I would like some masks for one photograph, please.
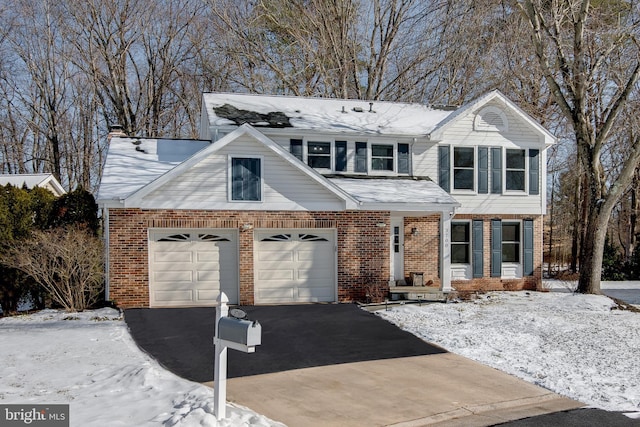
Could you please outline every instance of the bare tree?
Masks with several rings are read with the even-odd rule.
[[[635,5],[613,1],[592,5],[589,0],[558,1],[524,0],[515,3],[528,23],[538,65],[554,99],[573,129],[579,166],[583,173],[584,190],[581,195],[584,203],[585,225],[580,248],[580,275],[578,291],[585,293],[599,293],[603,252],[608,224],[613,209],[632,180],[640,159],[640,139],[636,136],[631,139],[615,133],[616,126],[629,125],[636,126],[634,117],[638,115],[634,104],[639,95],[637,85],[640,74],[640,52],[636,38],[638,34],[638,11]],[[613,146],[624,154],[624,161],[616,165],[603,163],[603,154]]]

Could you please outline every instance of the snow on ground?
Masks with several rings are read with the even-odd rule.
[[[0,319],[0,404],[70,404],[70,419],[73,426],[283,426],[246,408],[231,404],[227,405],[227,419],[217,422],[213,413],[213,392],[210,388],[180,378],[162,368],[137,347],[118,311],[109,308],[72,314],[54,310],[46,310],[33,314]]]
[[[614,305],[611,299],[604,296],[574,294],[569,292],[524,292],[493,292],[482,295],[476,300],[459,303],[399,306],[387,311],[378,311],[379,315],[423,339],[439,345],[452,352],[470,358],[591,406],[607,410],[628,412],[631,417],[640,418],[640,365],[637,358],[640,347],[640,313],[611,309]]]

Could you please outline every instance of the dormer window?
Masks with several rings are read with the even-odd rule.
[[[508,121],[506,116],[503,111],[495,107],[488,106],[479,111],[474,120],[474,130],[479,131],[493,132],[508,131]]]
[[[314,169],[318,169],[323,173],[340,172],[383,175],[406,174],[411,174],[411,158],[409,144],[392,142],[369,142],[337,140],[329,141],[317,141],[291,138],[289,142],[289,149],[291,154]]]

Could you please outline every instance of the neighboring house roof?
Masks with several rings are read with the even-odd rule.
[[[0,185],[5,185],[10,184],[16,187],[20,187],[25,186],[30,189],[37,187],[46,188],[58,197],[66,193],[66,191],[55,177],[49,173],[42,173],[38,174],[0,174]]]
[[[255,127],[290,128],[305,130],[317,130],[325,132],[418,136],[428,134],[453,111],[436,109],[426,105],[392,102],[315,98],[219,93],[204,93],[203,98],[203,106],[211,126],[235,126],[247,123]]]
[[[461,206],[458,202],[433,181],[426,179],[415,179],[411,178],[401,179],[375,178],[371,179],[353,178],[330,178],[329,180],[348,193],[361,203],[361,208],[373,210],[381,209],[399,211],[410,211],[417,210],[422,212],[432,210],[445,211]]]
[[[498,90],[494,90],[462,106],[445,118],[432,129],[429,133],[429,137],[434,140],[440,140],[444,131],[454,123],[457,119],[469,114],[473,113],[480,107],[485,105],[496,99],[506,107],[512,110],[518,115],[530,126],[543,136],[545,145],[550,145],[556,143],[556,137],[547,130],[522,109],[510,100]]]

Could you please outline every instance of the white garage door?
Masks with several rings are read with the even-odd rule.
[[[150,300],[150,307],[175,306],[211,306],[215,303],[221,289],[225,292],[231,303],[238,304],[238,280],[237,239],[235,230],[151,230],[149,246]]]
[[[334,230],[255,230],[255,303],[325,302],[333,302],[336,298],[336,261],[335,234]]]

